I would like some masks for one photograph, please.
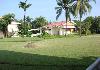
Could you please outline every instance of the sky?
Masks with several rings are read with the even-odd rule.
[[[41,16],[45,17],[48,21],[56,21],[56,14],[55,7],[57,6],[56,1],[57,0],[28,0],[28,3],[31,3],[33,5],[28,9],[27,10],[26,15],[31,17],[35,19],[37,17]],[[17,19],[22,19],[23,17],[23,10],[21,8],[20,9],[18,5],[20,1],[26,1],[24,0],[0,0],[0,16],[2,16],[9,13],[14,13]],[[88,14],[84,16],[83,17],[84,20],[87,16],[95,16],[93,17],[98,16],[100,16],[100,0],[96,0],[96,5],[95,3],[91,3],[92,7],[91,13]],[[64,21],[65,20],[64,11],[57,21]],[[72,18],[71,16],[72,20],[77,19],[72,16]]]

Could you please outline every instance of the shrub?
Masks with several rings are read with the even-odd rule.
[[[8,32],[8,38],[11,38],[14,34],[14,32]]]

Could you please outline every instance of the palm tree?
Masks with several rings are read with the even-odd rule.
[[[25,26],[26,14],[26,10],[33,4],[27,4],[27,0],[24,2],[20,1],[19,6],[20,9],[21,7],[24,11],[24,26]]]
[[[65,13],[66,22],[66,26],[67,24],[68,18],[70,20],[71,19],[70,16],[72,14],[74,14],[73,8],[74,4],[74,0],[55,0],[57,1],[57,5],[59,6],[55,7],[57,16],[56,17],[56,21],[62,13],[63,9]]]
[[[92,7],[90,4],[90,1],[92,1],[97,2],[95,0],[76,0],[76,5],[75,8],[76,6],[76,11],[75,11],[77,16],[78,14],[80,18],[80,25],[79,34],[81,38],[81,21],[84,14],[86,14],[86,13],[91,11]]]

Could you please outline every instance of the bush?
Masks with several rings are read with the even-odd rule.
[[[82,30],[82,34],[86,35],[90,35],[91,33],[91,31],[89,30]]]
[[[14,34],[14,32],[8,32],[8,38],[11,38]]]
[[[91,31],[89,30],[87,30],[87,35],[90,35],[91,33]]]
[[[45,37],[50,37],[51,35],[46,32],[43,32],[42,36]]]
[[[31,37],[32,32],[28,31],[26,35],[26,37]]]
[[[63,35],[51,35],[46,32],[45,32],[40,36],[37,37],[41,37],[45,39],[50,39],[59,38],[66,37]]]

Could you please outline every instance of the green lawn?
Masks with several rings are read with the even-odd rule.
[[[0,70],[85,70],[96,58],[100,57],[100,35],[95,35],[91,36],[85,36],[81,37],[81,38],[76,36],[74,37],[59,38],[51,39],[33,38],[12,38],[0,39]],[[24,47],[29,41],[33,42],[34,46],[35,45],[37,46],[34,48],[24,48]]]

